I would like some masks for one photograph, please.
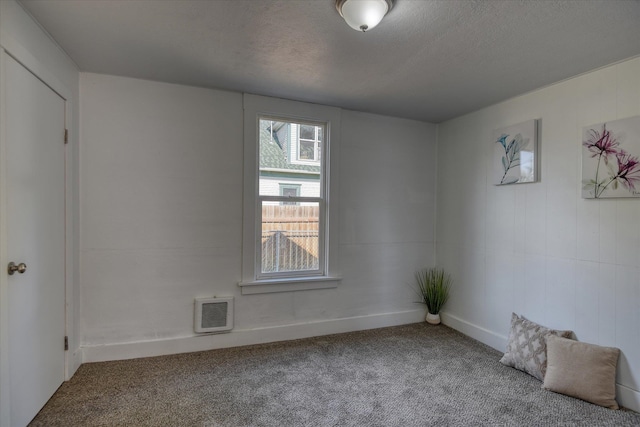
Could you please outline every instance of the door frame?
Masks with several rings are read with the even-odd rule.
[[[6,143],[6,133],[4,124],[6,120],[6,95],[4,90],[6,82],[6,55],[10,56],[65,100],[65,127],[69,133],[69,143],[64,146],[65,166],[65,259],[65,334],[69,339],[69,351],[65,351],[64,374],[65,381],[70,379],[82,362],[82,356],[77,340],[78,287],[75,285],[78,272],[77,232],[79,215],[76,200],[79,192],[77,180],[78,138],[74,131],[78,129],[74,119],[73,92],[60,81],[49,69],[18,42],[0,29],[0,270],[0,334],[0,427],[10,426],[10,390],[8,338],[8,276],[3,270],[9,261],[6,240],[7,232]]]

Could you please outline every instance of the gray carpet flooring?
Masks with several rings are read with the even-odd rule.
[[[409,325],[278,343],[134,360],[84,364],[70,381],[63,384],[30,425],[37,426],[505,426],[640,426],[640,414],[627,410],[614,411],[544,390],[536,379],[499,363],[500,353],[443,325],[435,326],[422,323]]]

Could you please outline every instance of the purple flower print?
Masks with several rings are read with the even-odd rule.
[[[603,155],[604,156],[605,164],[608,164],[608,156],[617,154],[616,148],[620,145],[617,139],[612,137],[610,131],[606,130],[606,124],[605,122],[601,133],[594,129],[589,129],[589,138],[582,143],[592,154],[592,159],[599,155],[599,162]]]
[[[620,144],[619,137],[615,136],[613,132],[607,129],[607,124],[602,124],[602,132],[595,129],[589,129],[587,133],[587,140],[581,143],[589,152],[592,159],[597,157],[598,161],[595,179],[586,179],[583,181],[584,189],[592,193],[595,198],[600,198],[607,189],[617,190],[620,185],[630,192],[637,194],[637,189],[640,188],[640,162],[637,156],[633,156],[624,150],[619,148]],[[600,167],[603,162],[606,167],[607,174],[601,172]]]
[[[608,188],[615,191],[621,186],[630,192],[637,194],[637,189],[640,188],[640,163],[638,156],[634,156],[628,153],[623,149],[619,148],[620,143],[619,137],[615,136],[613,132],[606,129],[606,122],[602,127],[601,131],[594,129],[589,129],[587,140],[581,144],[589,151],[591,158],[597,158],[597,165],[595,175],[595,179],[586,179],[583,181],[584,189],[593,193],[594,198],[600,198]],[[606,166],[607,174],[601,172],[600,168],[602,163]],[[615,158],[615,161],[609,161]]]
[[[608,182],[600,186],[599,193],[595,193],[598,198],[610,185],[615,191],[618,187],[618,183],[622,184],[626,189],[633,192],[636,189],[635,184],[640,182],[640,163],[637,157],[632,156],[621,149],[616,155],[617,165],[618,163],[617,171],[610,167],[610,174]]]
[[[615,179],[621,183],[628,191],[636,191],[635,183],[640,183],[640,163],[637,157],[632,156],[623,150],[621,150],[616,156],[618,164],[618,170]]]
[[[599,198],[604,190],[604,184],[605,180],[599,181],[599,175],[601,162],[603,159],[606,166],[609,162],[609,156],[615,156],[618,152],[616,148],[619,146],[619,141],[615,138],[612,137],[611,132],[606,129],[606,122],[602,127],[602,131],[600,132],[594,129],[588,129],[589,136],[587,140],[583,142],[583,146],[585,146],[591,154],[592,158],[598,157],[598,162],[596,170],[595,180],[591,180],[584,184],[588,187],[593,186],[595,198]]]

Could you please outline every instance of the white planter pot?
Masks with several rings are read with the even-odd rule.
[[[428,312],[427,313],[426,318],[426,322],[432,324],[436,325],[441,323],[440,315],[438,314],[432,314]]]

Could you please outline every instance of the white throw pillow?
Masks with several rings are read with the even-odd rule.
[[[504,365],[509,366],[527,373],[542,381],[544,379],[547,363],[547,337],[551,335],[561,336],[567,338],[571,337],[573,332],[569,330],[565,331],[561,331],[550,329],[512,313],[511,326],[506,352],[500,361]]]

